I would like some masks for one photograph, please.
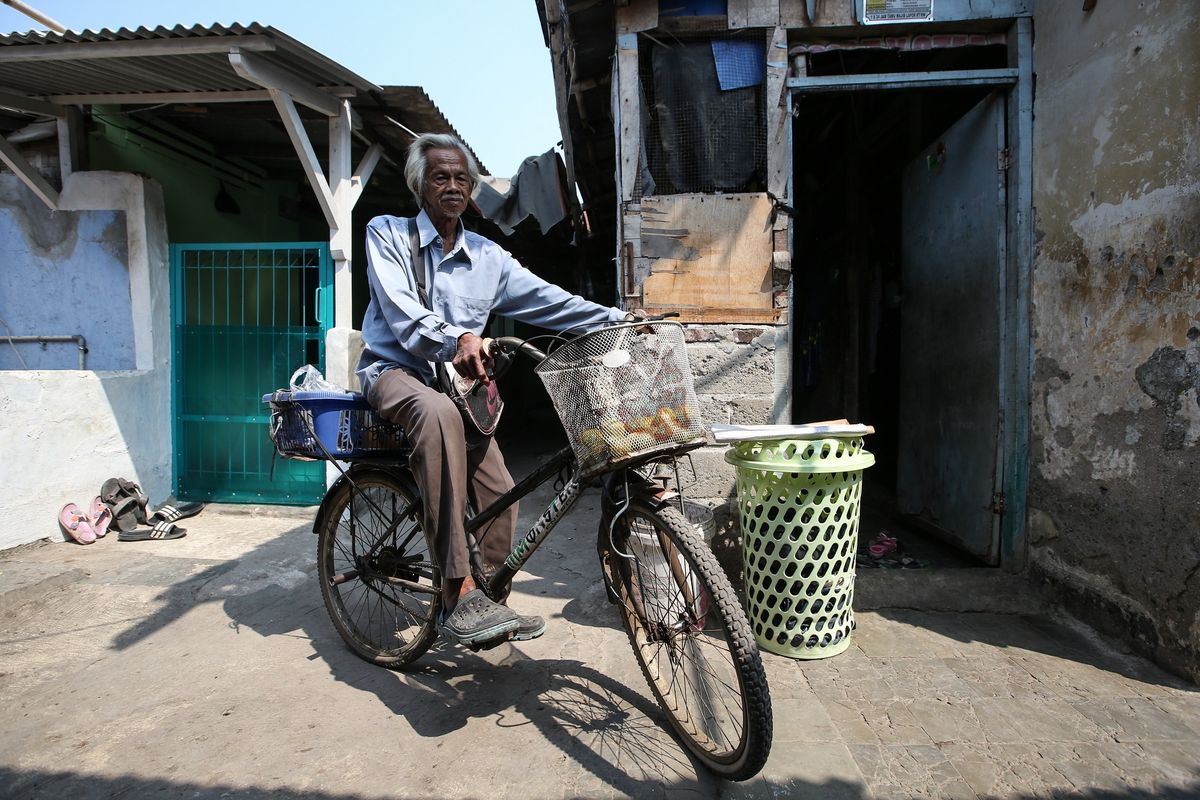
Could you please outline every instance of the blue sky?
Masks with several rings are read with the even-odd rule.
[[[303,0],[107,0],[24,0],[29,5],[72,30],[184,24],[224,24],[257,22],[275,27],[379,85],[421,85],[495,176],[511,176],[524,157],[545,152],[559,141],[549,50],[544,47],[534,0],[344,0],[340,3],[316,3]],[[8,32],[40,28],[37,23],[7,5],[0,5],[0,30]]]

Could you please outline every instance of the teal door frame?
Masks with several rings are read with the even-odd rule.
[[[180,499],[244,503],[302,505],[318,502],[325,489],[325,464],[275,458],[268,436],[269,412],[261,403],[261,395],[286,386],[293,371],[308,362],[324,371],[326,334],[333,322],[333,267],[328,242],[286,242],[278,243],[180,243],[171,245],[172,344],[173,490]]]

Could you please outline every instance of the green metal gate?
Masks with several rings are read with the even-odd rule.
[[[307,362],[324,370],[326,333],[332,317],[332,263],[326,242],[237,244],[172,244],[174,460],[175,492],[182,499],[253,503],[308,504],[319,501],[325,487],[325,463],[276,459],[268,437],[268,415],[261,403],[261,395],[286,385],[293,371]]]

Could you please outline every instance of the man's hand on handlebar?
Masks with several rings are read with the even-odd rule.
[[[644,322],[659,321],[680,316],[680,311],[672,311],[656,314],[650,314],[643,309],[639,308],[635,308],[626,313],[625,322]]]
[[[491,383],[488,371],[492,366],[493,360],[491,355],[486,348],[486,343],[490,342],[470,332],[461,335],[458,340],[458,349],[453,359],[452,364],[458,374],[466,378],[477,379],[485,384]]]
[[[679,311],[674,311],[651,315],[641,308],[635,308],[626,313],[625,323],[639,323],[657,321],[680,316]],[[643,334],[652,332],[652,328],[647,325],[637,327],[638,332]]]

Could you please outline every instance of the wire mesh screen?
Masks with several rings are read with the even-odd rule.
[[[582,336],[555,351],[536,368],[558,413],[584,475],[592,475],[660,453],[675,452],[705,442],[682,327],[675,323],[659,323],[610,327]]]
[[[766,39],[762,32],[752,31],[697,39],[661,41],[647,37],[639,42],[643,125],[643,166],[640,184],[640,196],[677,193],[758,191],[765,188],[766,162],[766,132],[764,99]]]

